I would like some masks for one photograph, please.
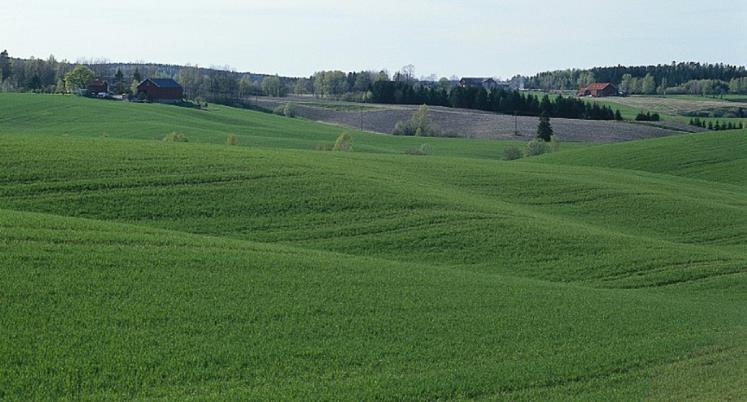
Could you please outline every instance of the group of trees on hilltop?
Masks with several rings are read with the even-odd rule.
[[[501,88],[490,90],[480,87],[463,87],[451,80],[444,78],[437,81],[419,81],[406,72],[398,72],[391,77],[385,72],[362,72],[346,73],[339,71],[322,71],[309,78],[309,86],[316,96],[385,104],[428,105],[472,109],[512,114],[536,116],[544,114],[551,117],[603,120],[623,119],[620,114],[607,106],[585,102],[581,99],[559,96],[552,99],[548,96],[540,97],[530,93],[526,94],[516,90],[508,90]]]
[[[618,86],[623,92],[631,94],[683,94],[716,95],[728,93],[747,93],[747,85],[744,85],[747,78],[747,70],[742,66],[719,64],[681,63],[673,63],[668,65],[599,67],[586,70],[563,70],[540,73],[527,79],[527,87],[544,90],[574,90],[587,85],[592,82],[610,82]]]
[[[370,100],[375,103],[394,104],[422,104],[489,111],[502,113],[534,116],[545,115],[553,117],[600,120],[612,120],[616,118],[622,119],[619,113],[615,113],[610,107],[593,103],[588,103],[576,98],[558,96],[553,99],[546,95],[542,96],[511,90],[498,89],[490,90],[480,87],[466,87],[456,86],[448,90],[438,86],[413,84],[408,82],[386,81],[379,81],[372,85]]]
[[[558,97],[553,99],[503,89],[487,90],[481,87],[460,87],[455,79],[447,79],[420,81],[414,77],[414,68],[410,65],[392,75],[384,71],[343,72],[338,70],[318,72],[307,78],[294,78],[238,73],[227,68],[211,69],[194,66],[178,66],[147,64],[116,64],[105,62],[96,62],[76,64],[65,61],[58,62],[52,55],[47,59],[12,59],[5,50],[0,55],[0,91],[70,92],[83,87],[94,77],[109,81],[111,91],[120,94],[134,94],[137,83],[147,77],[167,77],[176,79],[184,88],[186,98],[228,104],[238,103],[250,97],[263,95],[281,97],[291,93],[346,100],[391,104],[425,104],[435,106],[455,107],[522,115],[545,115],[554,117],[611,120],[616,117],[612,109],[573,98]]]

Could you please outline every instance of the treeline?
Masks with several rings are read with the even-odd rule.
[[[186,97],[191,100],[230,104],[239,103],[253,96],[268,96],[283,97],[290,93],[351,101],[393,104],[418,104],[473,109],[511,114],[603,120],[622,119],[611,108],[573,98],[558,97],[553,99],[504,89],[487,90],[481,87],[460,87],[455,78],[421,81],[415,79],[412,66],[408,66],[390,76],[386,71],[361,71],[357,72],[321,71],[307,78],[293,78],[234,72],[227,67],[213,68],[137,63],[109,63],[105,61],[74,63],[58,61],[52,56],[47,59],[12,59],[5,50],[0,55],[0,89],[4,91],[73,92],[85,86],[88,80],[97,78],[108,81],[112,92],[125,95],[134,94],[137,83],[144,78],[175,78],[184,88]]]
[[[723,122],[717,121],[703,120],[697,117],[689,120],[689,125],[693,126],[705,128],[717,131],[726,130],[743,129],[744,125],[741,121],[736,123],[731,121]]]
[[[621,114],[608,106],[585,102],[576,98],[564,97],[560,95],[553,99],[546,95],[540,97],[530,93],[525,93],[515,90],[506,90],[501,88],[490,90],[480,87],[469,87],[453,86],[449,91],[438,85],[417,84],[405,81],[382,81],[375,81],[371,87],[370,101],[375,103],[392,104],[428,105],[470,109],[528,116],[544,116],[577,119],[606,120],[622,119]]]
[[[65,60],[59,61],[53,56],[43,59],[34,58],[26,59],[12,58],[7,51],[1,51],[0,56],[0,92],[31,92],[60,93],[73,92],[83,83],[79,79],[73,80],[76,84],[72,86],[64,80],[76,67],[83,66],[81,78],[98,78],[109,82],[111,91],[117,94],[130,94],[134,92],[134,86],[141,80],[147,78],[174,78],[184,86],[186,96],[191,99],[203,99],[208,101],[230,103],[249,96],[264,95],[282,96],[288,93],[288,89],[293,87],[294,79],[232,71],[227,67],[206,68],[194,66],[184,66],[142,63],[113,63],[97,60],[70,62]]]
[[[624,92],[633,94],[680,93],[694,93],[712,95],[729,92],[734,93],[744,93],[747,89],[743,84],[743,79],[747,77],[747,71],[744,66],[740,66],[721,64],[704,64],[692,62],[686,63],[674,63],[666,65],[598,67],[586,70],[563,70],[540,73],[528,79],[526,84],[528,88],[546,90],[575,90],[594,82],[610,82],[620,87]]]

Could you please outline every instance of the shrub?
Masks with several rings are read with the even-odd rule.
[[[181,133],[176,132],[172,132],[168,134],[163,138],[163,141],[170,142],[188,142],[188,140],[186,136],[185,136]]]
[[[648,112],[644,113],[642,111],[636,116],[635,120],[638,121],[660,121],[661,117],[660,116],[657,112],[652,113]]]
[[[277,106],[273,111],[273,113],[279,115],[287,117],[292,118],[296,117],[296,109],[295,104],[289,102]]]
[[[412,148],[405,150],[405,154],[412,155],[431,155],[432,153],[432,148],[430,144],[422,144],[418,147]]]
[[[237,145],[237,139],[236,135],[232,134],[229,134],[227,138],[227,145]]]
[[[346,132],[342,132],[337,138],[332,151],[352,151],[352,136]]]
[[[294,103],[288,102],[290,103],[286,103],[284,111],[284,115],[287,117],[292,118],[296,117],[296,107]]]
[[[507,161],[519,159],[523,157],[523,155],[521,151],[518,147],[515,147],[511,146],[513,147],[508,147],[503,150],[503,155],[502,159]]]
[[[439,131],[437,126],[431,122],[429,115],[429,109],[426,105],[422,105],[413,115],[409,121],[400,121],[395,124],[393,134],[397,135],[412,136],[434,136],[438,135]]]
[[[541,155],[549,152],[550,151],[549,147],[545,141],[539,140],[529,141],[525,150],[525,156],[529,157]]]
[[[412,126],[411,121],[398,121],[395,125],[393,133],[395,135],[410,136],[414,136],[416,132],[416,128]]]

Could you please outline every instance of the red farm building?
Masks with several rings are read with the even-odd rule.
[[[151,102],[170,103],[177,103],[182,101],[184,95],[184,91],[182,86],[174,80],[170,78],[147,78],[137,86],[138,95]]]
[[[618,96],[619,94],[618,88],[614,85],[610,83],[592,83],[588,87],[582,88],[578,91],[578,96],[581,97],[589,96],[594,97],[601,97]]]
[[[86,90],[89,95],[96,96],[100,94],[105,94],[109,92],[109,84],[105,81],[98,79],[94,79],[87,83]]]

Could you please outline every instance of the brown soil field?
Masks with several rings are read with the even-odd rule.
[[[419,106],[401,105],[366,105],[358,111],[349,111],[351,103],[327,102],[305,98],[258,98],[254,101],[258,106],[268,109],[274,109],[277,105],[288,102],[295,102],[297,115],[311,120],[341,125],[381,133],[392,133],[396,122],[409,119]],[[430,107],[430,117],[444,136],[475,138],[511,139],[530,138],[535,135],[538,122],[536,117],[506,115],[479,111],[438,107]],[[551,123],[556,134],[561,140],[576,142],[607,143],[659,137],[694,131],[698,129],[684,125],[676,127],[666,127],[635,123],[553,118]]]

